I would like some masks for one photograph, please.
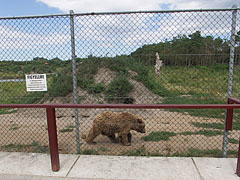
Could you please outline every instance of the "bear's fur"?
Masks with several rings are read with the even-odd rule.
[[[108,137],[112,142],[116,143],[120,142],[124,145],[128,146],[131,145],[131,141],[132,135],[129,131],[134,130],[141,133],[145,133],[145,124],[142,118],[138,117],[135,115],[128,112],[119,112],[121,113],[107,111],[105,112],[104,112],[99,115],[94,119],[92,127],[89,132],[87,137],[86,140],[87,143],[96,143],[92,141],[100,134],[108,136]],[[117,138],[115,137],[118,136]]]

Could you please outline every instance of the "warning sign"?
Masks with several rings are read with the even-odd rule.
[[[27,92],[36,91],[47,91],[47,85],[46,74],[27,74],[29,75],[25,75],[26,79],[26,84]]]

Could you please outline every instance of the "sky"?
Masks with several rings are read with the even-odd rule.
[[[240,0],[140,0],[43,0],[2,0],[0,8],[0,61],[5,60],[17,60],[22,61],[27,60],[31,60],[35,57],[42,57],[50,59],[57,57],[64,60],[71,59],[71,44],[70,21],[70,16],[42,18],[14,19],[1,19],[1,17],[10,17],[59,14],[69,14],[69,10],[74,10],[75,13],[97,12],[132,11],[167,10],[224,8],[231,8],[233,4],[237,4],[240,8]],[[215,38],[230,39],[231,27],[232,11],[222,11],[220,12],[195,12],[173,13],[158,13],[146,14],[142,13],[136,14],[105,15],[91,16],[75,16],[74,22],[75,28],[75,35],[76,53],[77,57],[86,57],[90,55],[105,57],[106,56],[113,57],[117,55],[128,54],[145,45],[162,42],[169,40],[178,35],[189,35],[200,30],[203,36],[212,36]],[[237,31],[240,31],[239,22],[237,24]]]
[[[69,13],[69,10],[74,10],[75,13],[92,12],[120,11],[129,11],[160,10],[188,9],[225,8],[231,8],[233,4],[237,4],[240,8],[240,0],[1,0],[0,13],[0,17],[21,16],[35,15],[58,14],[65,13]]]

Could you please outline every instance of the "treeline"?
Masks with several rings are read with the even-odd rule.
[[[55,72],[62,69],[60,68],[64,69],[68,66],[71,65],[71,61],[70,60],[64,61],[58,58],[54,58],[50,60],[47,59],[42,57],[37,57],[30,61],[0,61],[0,73],[12,73],[16,74],[23,75],[27,73],[57,73]]]
[[[219,37],[215,38],[211,36],[202,36],[200,31],[196,31],[195,33],[188,35],[179,35],[175,37],[170,41],[161,42],[157,44],[148,45],[144,45],[144,46],[136,50],[135,52],[131,53],[131,56],[140,61],[142,61],[147,64],[151,65],[155,63],[156,56],[156,52],[158,52],[160,57],[166,65],[179,65],[183,66],[190,65],[212,65],[218,63],[228,63],[229,59],[230,46],[229,45],[230,42],[228,40],[224,40]],[[239,50],[235,52],[238,53]]]
[[[229,61],[230,44],[229,40],[222,39],[221,37],[215,38],[212,36],[202,36],[200,30],[188,35],[179,35],[172,38],[172,40],[162,42],[155,44],[145,45],[139,48],[127,56],[137,61],[143,62],[147,65],[154,65],[156,60],[156,52],[158,52],[160,57],[163,61],[165,65],[179,65],[181,66],[198,65],[204,66],[217,64],[218,63],[223,64],[227,64]],[[41,57],[37,57],[30,61],[19,61],[15,60],[11,61],[0,61],[0,73],[10,72],[17,73],[19,72],[24,73],[52,73],[56,72],[60,68],[64,68],[66,67],[71,68],[71,60],[62,60],[57,57],[49,60]],[[240,30],[236,35],[236,39],[237,45],[235,49],[235,63],[239,64],[240,56],[239,58],[240,50]],[[87,58],[77,58],[78,60],[91,59],[91,55]],[[118,56],[109,59],[117,59]]]

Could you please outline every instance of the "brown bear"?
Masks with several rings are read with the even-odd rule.
[[[99,115],[94,119],[92,127],[89,132],[87,137],[86,140],[87,143],[96,143],[92,141],[100,134],[108,136],[108,137],[112,142],[116,143],[120,142],[124,145],[128,146],[131,145],[131,139],[132,135],[129,131],[134,130],[141,133],[145,133],[145,124],[142,118],[138,117],[135,115],[128,112],[119,112],[121,113],[107,111],[105,112],[104,112]]]

